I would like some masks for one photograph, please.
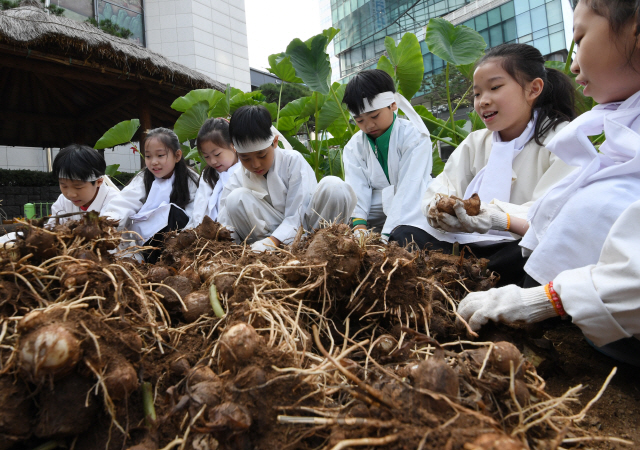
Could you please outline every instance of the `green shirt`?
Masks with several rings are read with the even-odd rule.
[[[396,118],[396,114],[394,113],[393,121],[390,127],[381,135],[375,139],[368,135],[366,135],[371,145],[373,151],[383,170],[388,181],[389,181],[388,166],[388,157],[390,137],[392,132],[393,127]]]

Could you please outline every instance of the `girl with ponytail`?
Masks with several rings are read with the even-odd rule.
[[[550,188],[574,170],[544,147],[564,126],[575,117],[573,88],[568,77],[561,72],[545,67],[545,60],[536,48],[523,44],[505,44],[489,50],[478,63],[474,75],[474,109],[488,128],[471,133],[454,151],[441,174],[433,180],[422,199],[422,210],[429,222],[428,233],[415,233],[412,239],[423,248],[440,249],[450,253],[455,242],[468,246],[474,255],[490,259],[489,269],[499,274],[501,284],[521,283],[525,276],[523,268],[525,262],[519,246],[529,207]],[[468,216],[461,202],[455,208],[455,215],[439,212],[435,206],[441,194],[467,199],[477,193],[482,203],[478,216]]]

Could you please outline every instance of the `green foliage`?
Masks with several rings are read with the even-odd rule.
[[[184,142],[188,140],[195,139],[203,123],[208,117],[209,105],[208,101],[204,100],[198,102],[193,105],[179,117],[174,126],[174,131],[177,135],[180,142]]]
[[[265,97],[267,102],[277,103],[280,98],[281,102],[281,108],[284,107],[293,101],[311,95],[311,90],[305,86],[300,84],[283,83],[279,85],[272,83],[265,83],[259,87],[259,89]],[[280,96],[280,92],[282,88],[281,99]]]
[[[405,33],[397,47],[393,38],[387,36],[385,39],[385,47],[389,56],[388,61],[394,72],[392,76],[396,82],[397,90],[406,98],[410,100],[420,88],[424,73],[423,58],[419,42],[414,34],[410,33]],[[383,70],[388,71],[388,65],[386,61],[383,61]]]
[[[425,40],[430,52],[447,62],[453,65],[465,65],[473,63],[479,58],[487,45],[481,35],[474,30],[465,26],[460,25],[456,26],[445,20],[440,18],[431,18],[427,26]]]
[[[20,5],[20,0],[0,0],[0,10],[7,10],[19,7]],[[59,16],[63,15],[65,9],[56,5],[52,4],[45,7],[52,15]],[[41,0],[41,2],[44,6],[45,1]]]
[[[470,81],[457,67],[453,67],[449,74],[449,85],[450,97],[452,102],[460,103],[461,107],[473,106],[473,92],[468,88],[472,85]],[[425,92],[425,98],[429,101],[432,106],[447,105],[448,101],[446,89],[446,84],[445,71],[424,79],[422,83],[422,88]]]
[[[289,56],[284,53],[270,55],[268,59],[270,66],[267,70],[285,82],[294,83],[303,83],[302,79],[296,76],[296,73]]]
[[[40,187],[41,186],[58,186],[59,182],[52,172],[46,172],[23,169],[16,170],[10,169],[0,169],[0,186]],[[113,180],[118,181],[125,186],[136,173],[127,173],[117,172],[117,167],[115,176],[107,173]],[[114,166],[119,166],[118,164],[107,166],[107,168]]]
[[[130,142],[133,137],[140,126],[140,123],[138,119],[131,119],[133,120],[124,121],[117,124],[106,132],[97,142],[93,147],[98,150],[108,148],[110,148]]]
[[[88,18],[86,22],[100,29],[104,32],[112,35],[118,37],[126,39],[130,38],[133,34],[133,32],[126,28],[122,27],[108,19],[104,19],[99,22],[93,18]]]
[[[105,173],[108,177],[112,177],[116,175],[122,173],[118,170],[121,164],[113,164],[106,166]]]
[[[289,57],[294,68],[297,74],[310,89],[326,95],[329,91],[331,72],[331,68],[326,48],[329,42],[327,34],[321,33],[304,42],[297,38],[291,41],[287,48],[285,53]]]

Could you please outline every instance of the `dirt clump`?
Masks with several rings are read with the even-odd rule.
[[[480,199],[477,193],[474,193],[469,199],[463,200],[455,196],[451,196],[441,195],[436,203],[436,207],[439,212],[455,216],[454,206],[458,200],[462,201],[466,212],[470,216],[474,216],[479,215],[481,203]]]

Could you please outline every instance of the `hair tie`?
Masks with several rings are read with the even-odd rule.
[[[215,119],[221,119],[227,122],[228,123],[229,123],[231,122],[227,119],[223,117],[218,117]]]

